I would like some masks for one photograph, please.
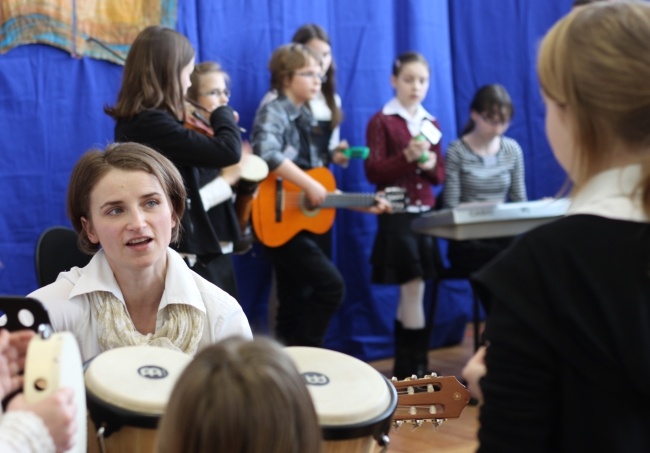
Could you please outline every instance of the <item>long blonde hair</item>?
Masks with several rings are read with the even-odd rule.
[[[647,48],[650,41],[650,4],[638,2],[602,2],[577,9],[554,25],[543,40],[538,59],[538,76],[544,94],[567,111],[574,144],[573,182],[577,190],[595,174],[609,167],[615,154],[614,143],[622,143],[643,166],[643,178],[639,186],[644,202],[644,210],[650,214],[650,158],[642,153],[650,151],[650,53]]]

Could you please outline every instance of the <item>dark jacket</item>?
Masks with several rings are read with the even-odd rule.
[[[571,215],[538,228],[517,239],[511,248],[475,276],[475,283],[482,297],[491,299],[491,308],[486,323],[485,338],[489,343],[486,357],[487,375],[480,381],[485,402],[481,409],[479,439],[481,452],[586,452],[599,451],[650,452],[650,388],[650,276],[650,224],[584,215]]]

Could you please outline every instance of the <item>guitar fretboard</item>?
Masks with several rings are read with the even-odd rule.
[[[362,207],[369,207],[375,205],[375,194],[359,193],[329,193],[325,201],[321,205],[322,208],[339,208]]]

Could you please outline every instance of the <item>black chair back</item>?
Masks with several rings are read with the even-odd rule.
[[[37,280],[39,287],[45,286],[55,281],[60,272],[66,271],[76,266],[81,267],[85,266],[91,260],[92,256],[85,254],[78,248],[76,232],[70,228],[62,226],[55,226],[47,229],[40,236],[36,245],[35,256],[35,264]]]

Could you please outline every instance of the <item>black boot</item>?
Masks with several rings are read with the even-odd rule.
[[[425,328],[421,329],[405,329],[412,338],[413,356],[413,366],[414,370],[412,374],[416,374],[420,378],[429,373],[428,362],[429,338],[429,329]]]
[[[428,367],[428,348],[429,334],[428,329],[424,328],[420,329],[405,329],[400,321],[395,321],[395,360],[393,374],[396,378],[401,380],[414,374],[419,377],[423,376],[427,373]]]
[[[395,348],[394,361],[393,376],[400,380],[402,380],[412,374],[412,361],[411,352],[406,338],[405,331],[400,321],[395,321],[395,328],[394,332]]]

